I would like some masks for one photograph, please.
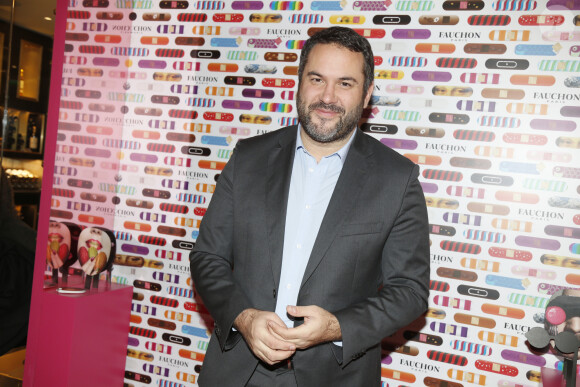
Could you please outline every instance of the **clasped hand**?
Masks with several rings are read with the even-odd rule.
[[[262,311],[255,309],[246,309],[236,318],[234,325],[244,338],[252,352],[260,359],[266,363],[272,365],[291,357],[297,349],[305,349],[324,342],[341,340],[340,326],[335,316],[322,308],[313,305],[309,306],[288,306],[287,311],[290,316],[304,318],[304,324],[294,328],[288,328],[275,312]]]

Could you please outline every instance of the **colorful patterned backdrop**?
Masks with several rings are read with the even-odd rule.
[[[523,1],[347,1],[222,1],[70,0],[69,4],[51,219],[89,226],[96,225],[112,229],[118,239],[113,281],[134,286],[125,378],[126,385],[194,386],[211,332],[211,319],[195,294],[189,273],[188,256],[218,177],[238,140],[296,123],[295,104],[298,59],[303,42],[317,30],[334,25],[349,26],[370,40],[375,54],[375,90],[361,129],[420,165],[429,214],[432,270],[430,308],[425,317],[384,341],[383,385],[428,385],[537,386],[541,367],[562,367],[553,354],[533,352],[526,346],[525,331],[543,323],[543,311],[551,294],[561,288],[580,286],[580,4],[577,0]]]

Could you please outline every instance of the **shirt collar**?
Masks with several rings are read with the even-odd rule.
[[[345,159],[348,152],[356,134],[357,130],[356,128],[351,135],[349,141],[341,148],[337,151],[332,154],[325,157],[325,158],[329,158],[334,156],[338,156],[342,163],[344,164]],[[296,150],[302,149],[305,152],[309,154],[302,142],[300,134],[301,128],[301,124],[298,125],[296,144]]]

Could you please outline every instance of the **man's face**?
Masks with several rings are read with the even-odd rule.
[[[315,141],[322,143],[328,143],[346,138],[356,126],[361,117],[363,109],[368,103],[372,93],[372,84],[368,90],[363,90],[364,80],[364,64],[363,55],[332,44],[318,44],[311,49],[300,83],[296,101],[299,119],[306,134]]]

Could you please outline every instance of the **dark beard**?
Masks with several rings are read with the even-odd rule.
[[[362,115],[364,102],[363,101],[353,110],[349,113],[345,115],[345,111],[342,107],[325,103],[320,101],[307,107],[298,93],[297,98],[297,108],[299,120],[306,134],[313,140],[320,143],[328,143],[344,139],[349,136],[356,127]],[[342,114],[340,120],[334,128],[326,132],[318,125],[313,123],[311,119],[312,111],[319,108],[328,110]]]

